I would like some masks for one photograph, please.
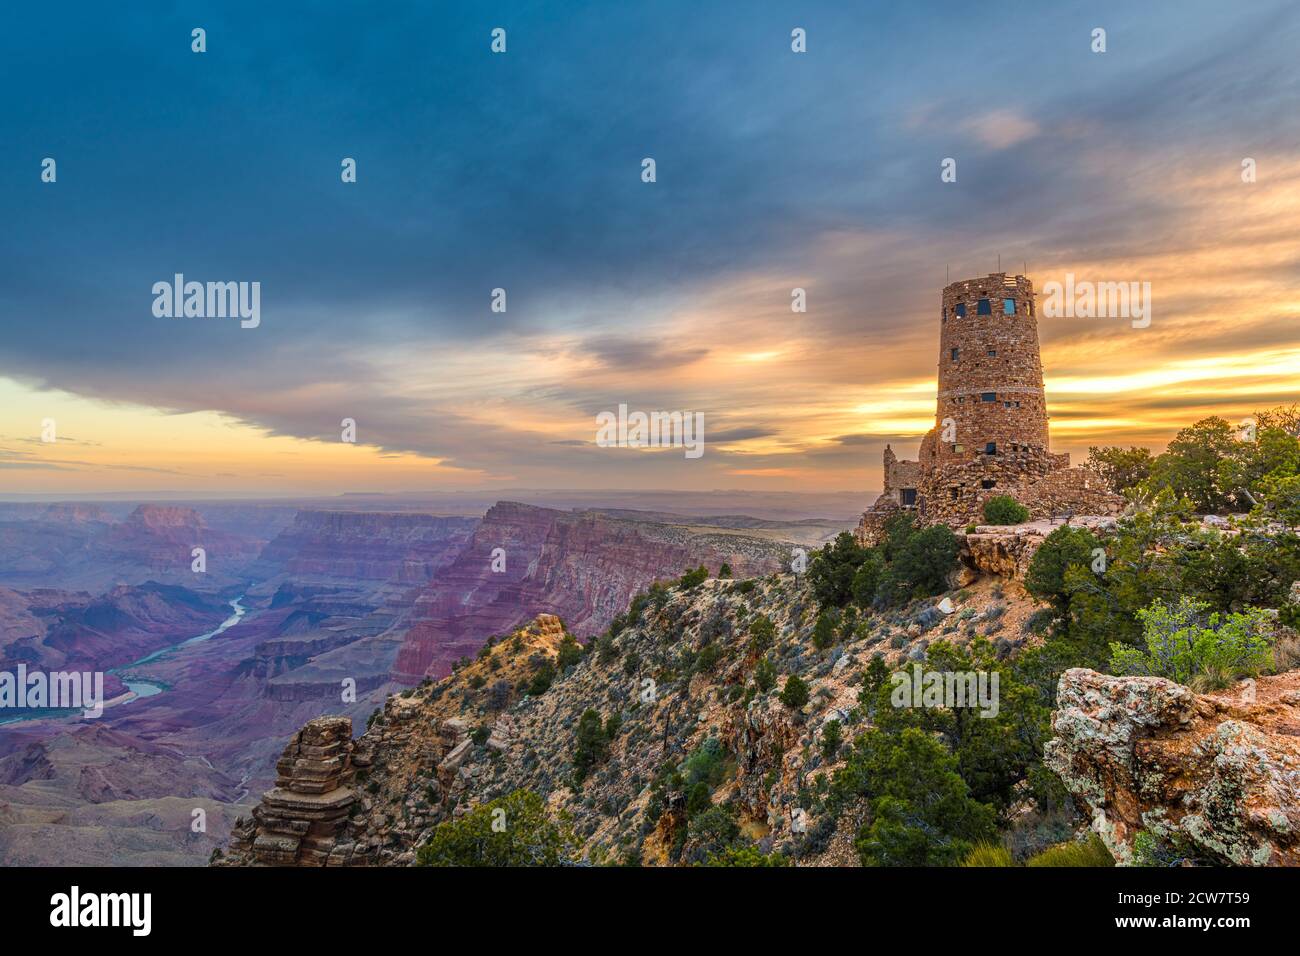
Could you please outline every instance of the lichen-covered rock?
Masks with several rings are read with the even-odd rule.
[[[1135,837],[1145,830],[1159,841],[1190,848],[1194,855],[1209,862],[1238,865],[1300,865],[1300,695],[1300,671],[1246,682],[1223,694],[1199,695],[1176,683],[1156,677],[1114,677],[1074,668],[1062,675],[1058,690],[1058,708],[1053,717],[1054,738],[1046,745],[1045,760],[1091,817],[1095,828],[1119,863],[1131,862]]]

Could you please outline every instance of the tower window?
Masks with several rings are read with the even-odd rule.
[[[994,488],[996,483],[994,479],[983,479],[981,482],[981,487],[986,490]]]
[[[959,497],[959,489],[955,486],[950,489],[952,499],[955,500]]]
[[[997,455],[997,449],[996,442],[988,442],[985,447],[985,453],[988,455]]]
[[[996,393],[990,392],[985,393],[981,393],[981,401],[984,402],[991,403],[996,401]]]
[[[959,348],[951,348],[951,361],[956,362],[959,358]]]
[[[993,348],[989,348],[986,353],[988,357],[997,357],[997,350]]]
[[[991,315],[991,304],[989,299],[985,298],[978,299],[977,308],[977,314],[982,315]]]
[[[955,307],[955,315],[958,317],[965,317],[967,313],[966,311],[966,307],[964,303],[958,303]]]
[[[1014,315],[1016,312],[1016,304],[1014,298],[1003,298],[1003,306],[1004,314],[1009,315]]]
[[[964,451],[964,446],[959,443],[952,445],[952,449],[953,453],[959,454]]]
[[[903,488],[901,491],[901,504],[906,507],[910,507],[916,505],[917,489],[913,488]]]

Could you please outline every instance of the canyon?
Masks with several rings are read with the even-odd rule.
[[[196,865],[225,842],[235,821],[275,779],[277,758],[294,730],[327,713],[364,723],[392,693],[450,674],[456,661],[475,655],[490,636],[510,632],[540,614],[554,614],[581,641],[600,633],[639,590],[699,565],[755,577],[781,568],[794,546],[815,547],[848,525],[843,518],[814,518],[785,499],[772,516],[685,514],[629,508],[565,509],[502,501],[477,514],[429,514],[416,503],[361,498],[295,507],[281,502],[5,504],[0,510],[0,669],[69,667],[105,672],[106,695],[114,704],[95,722],[51,713],[0,714],[0,864]],[[194,547],[206,549],[206,572],[190,569]],[[245,613],[229,622],[234,600]]]

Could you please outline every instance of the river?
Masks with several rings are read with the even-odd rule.
[[[138,699],[154,696],[166,690],[168,685],[152,680],[126,676],[124,672],[157,660],[177,649],[204,642],[222,633],[239,622],[247,611],[240,603],[242,595],[228,602],[233,613],[214,629],[153,652],[131,663],[112,669],[107,673],[118,674],[123,684],[136,695],[118,705],[132,702]]]
[[[121,695],[112,702],[112,706],[120,707],[140,699],[156,696],[168,689],[168,685],[158,681],[128,675],[131,669],[153,662],[174,651],[195,644],[204,642],[224,632],[239,622],[248,610],[240,604],[243,594],[228,603],[232,610],[232,614],[214,629],[160,649],[126,665],[110,669],[107,673],[117,674],[132,695]],[[23,712],[16,716],[0,718],[0,726],[24,721],[74,715],[81,712],[76,709],[56,709],[51,708]]]

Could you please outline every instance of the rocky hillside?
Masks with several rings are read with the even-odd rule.
[[[294,737],[278,765],[277,785],[235,829],[221,865],[407,865],[446,859],[448,823],[486,827],[489,813],[542,814],[572,842],[571,858],[593,863],[672,865],[739,860],[748,864],[855,865],[865,861],[948,865],[987,856],[1001,866],[1074,858],[1072,865],[1294,865],[1299,862],[1300,670],[1228,683],[1223,691],[1199,694],[1161,677],[1111,677],[1087,669],[1051,669],[1067,638],[1048,634],[1053,611],[1027,594],[1020,579],[1046,530],[981,528],[961,539],[948,593],[864,611],[820,612],[812,576],[776,575],[747,580],[692,580],[644,592],[584,651],[551,613],[492,643],[450,676],[389,698],[357,739],[343,717],[315,720]],[[975,673],[1001,676],[999,712],[978,715],[949,703],[899,704],[891,699],[891,672]]]
[[[807,864],[857,864],[851,838],[860,813],[817,816],[812,803],[844,761],[821,746],[828,722],[839,721],[847,739],[854,734],[863,669],[876,654],[895,665],[923,656],[929,639],[988,637],[1009,653],[1029,639],[1025,620],[1032,606],[1016,582],[984,579],[950,597],[942,609],[931,600],[852,628],[847,642],[819,651],[811,638],[817,609],[803,579],[775,575],[756,581],[709,580],[695,587],[673,589],[640,602],[632,624],[563,667],[548,687],[535,680],[561,656],[566,635],[559,619],[548,614],[497,643],[451,677],[390,698],[362,736],[318,761],[301,747],[304,740],[339,728],[308,725],[284,753],[279,783],[251,818],[239,823],[223,864],[409,865],[436,824],[462,816],[473,807],[523,789],[542,795],[551,811],[569,815],[588,861],[689,862],[703,857],[705,837],[690,831],[682,782],[664,778],[664,764],[693,766],[707,783],[709,804],[736,808],[736,826],[765,852],[781,851]],[[578,729],[592,710],[609,732],[607,746],[580,781],[575,771]],[[808,701],[800,706],[783,705],[777,695],[792,675],[808,683]],[[755,692],[752,677],[761,656],[776,664],[768,689]],[[315,808],[323,802],[332,808],[324,817]]]

